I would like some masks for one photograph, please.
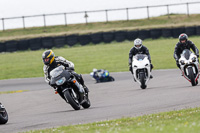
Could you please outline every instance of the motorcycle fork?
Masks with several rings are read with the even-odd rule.
[[[79,99],[81,103],[82,100],[83,102],[83,100],[85,96],[85,92],[83,86],[74,78],[71,80],[74,86],[76,86],[76,89],[77,87],[80,95]]]

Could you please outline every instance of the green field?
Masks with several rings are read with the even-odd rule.
[[[199,117],[200,113],[200,108],[195,108],[193,109],[187,109],[176,111],[167,112],[142,116],[130,118],[124,118],[113,120],[98,122],[86,124],[72,125],[49,129],[32,131],[26,132],[27,133],[199,133],[200,131],[200,121]]]
[[[199,25],[200,18],[200,14],[195,14],[188,16],[184,14],[171,14],[169,19],[167,15],[166,15],[158,17],[153,17],[149,19],[130,20],[128,21],[111,21],[107,23],[105,22],[90,23],[86,25],[87,24],[71,24],[66,26],[64,25],[55,26],[39,27],[35,27],[24,29],[15,29],[3,31],[0,31],[0,41],[22,39],[33,38],[37,37],[52,36],[64,35],[75,34],[85,34],[97,32],[111,31],[118,30],[128,30],[147,29],[158,28],[169,27],[190,26]]]
[[[133,46],[133,41],[126,41],[121,43],[114,42],[110,44],[89,45],[85,46],[69,47],[63,48],[57,49],[59,48],[53,48],[54,53],[58,56],[62,56],[67,59],[71,61],[75,64],[75,72],[85,74],[91,72],[93,68],[101,69],[100,68],[109,70],[111,72],[117,72],[128,71],[128,55],[130,50]],[[44,50],[40,50],[38,51],[29,51],[9,53],[0,53],[0,60],[1,64],[0,67],[1,71],[0,75],[0,79],[20,78],[35,77],[43,77],[43,69],[42,54]],[[154,64],[154,69],[169,69],[176,68],[175,62],[173,58],[173,54],[175,45],[179,39],[168,38],[170,39],[162,39],[164,38],[155,40],[150,39],[143,41],[143,44],[148,47],[151,55],[153,66]],[[190,39],[196,44],[199,49],[200,47],[200,37],[190,37]]]

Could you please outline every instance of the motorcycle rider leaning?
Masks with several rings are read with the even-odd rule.
[[[61,65],[62,65],[66,68],[65,69],[69,70],[71,74],[75,76],[77,80],[78,81],[82,84],[85,91],[87,93],[89,92],[88,88],[84,85],[84,81],[81,75],[80,75],[75,72],[74,71],[74,64],[71,62],[60,56],[55,56],[53,51],[51,50],[47,50],[43,52],[42,57],[44,65],[43,69],[45,78],[45,81],[57,91],[61,97],[65,100],[65,99],[61,91],[61,89],[58,89],[54,87],[54,86],[50,84],[50,78],[51,80],[50,73],[54,68],[55,68]]]
[[[198,49],[192,41],[188,40],[188,38],[187,34],[183,33],[179,35],[179,42],[176,44],[174,52],[174,59],[176,60],[176,64],[179,69],[180,69],[180,65],[179,62],[180,56],[183,50],[185,49],[189,49],[190,50],[191,48],[199,59],[199,51]]]
[[[142,44],[142,40],[139,38],[138,38],[134,40],[134,47],[132,47],[129,53],[129,72],[130,70],[133,75],[132,66],[132,60],[133,56],[135,56],[137,54],[146,54],[147,55],[151,65],[150,68],[150,72],[152,70],[153,66],[151,63],[151,59],[148,48],[143,45]],[[150,74],[150,78],[153,78],[152,74],[151,76]]]

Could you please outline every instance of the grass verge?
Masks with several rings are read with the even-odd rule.
[[[61,25],[55,26],[39,27],[35,27],[24,29],[13,29],[4,31],[0,31],[0,41],[23,39],[40,37],[51,36],[55,36],[69,34],[85,34],[97,32],[119,30],[128,30],[147,29],[158,28],[173,27],[186,26],[190,26],[199,25],[200,18],[200,14],[192,14],[188,17],[187,15],[183,14],[171,14],[169,19],[167,15],[165,15],[157,17],[153,17],[149,19],[130,20],[128,21],[112,21],[107,23],[105,22],[90,23],[86,25],[87,24],[72,24],[67,26]]]
[[[80,133],[198,133],[200,128],[200,108],[195,108],[193,109],[185,109],[177,111],[166,112],[162,113],[147,115],[137,117],[129,118],[124,118],[113,120],[98,122],[87,124],[64,126],[56,128],[46,129],[42,130],[38,130],[26,132],[27,133]]]
[[[56,56],[62,56],[67,59],[71,61],[75,64],[75,72],[85,74],[91,72],[93,68],[101,69],[106,69],[112,72],[119,72],[128,71],[128,55],[130,50],[133,46],[133,41],[124,41],[126,42],[118,43],[114,42],[110,44],[89,45],[83,46],[60,48],[52,48]],[[37,77],[43,77],[43,69],[42,54],[44,50],[40,50],[38,51],[25,51],[10,53],[0,53],[0,60],[1,64],[0,67],[1,71],[0,75],[0,79],[22,78]],[[176,43],[178,39],[170,38],[166,39],[162,39],[164,38],[155,40],[150,39],[143,41],[143,44],[148,47],[151,55],[153,66],[154,64],[154,69],[168,69],[177,68],[173,56],[174,48]],[[189,39],[193,41],[199,49],[200,47],[200,37],[190,37]]]

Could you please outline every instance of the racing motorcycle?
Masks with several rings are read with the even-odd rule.
[[[198,84],[199,72],[199,64],[197,56],[192,52],[190,50],[187,49],[183,50],[183,51],[179,60],[180,67],[182,72],[182,74],[190,83],[191,81],[192,86],[196,86]]]
[[[110,75],[108,71],[106,70],[105,70],[101,73],[95,72],[91,72],[90,75],[92,78],[96,80],[96,83],[104,82],[115,81],[115,79],[111,76]]]
[[[75,110],[79,110],[81,107],[82,106],[84,108],[89,108],[91,104],[90,105],[90,101],[88,97],[88,93],[86,93],[83,87],[77,80],[73,74],[71,74],[69,70],[65,69],[65,67],[61,65],[61,66],[58,67],[54,69],[50,72],[51,80],[50,79],[50,84],[56,88],[57,90],[60,89],[59,92],[61,92],[65,101],[71,105]]]
[[[151,73],[150,70],[150,62],[147,55],[143,54],[137,54],[133,57],[132,61],[132,65],[133,77],[136,82],[139,83],[140,87],[143,89],[145,89],[147,86],[147,84],[150,78]]]
[[[0,103],[0,124],[6,124],[8,120],[8,115],[6,110],[4,106]]]

